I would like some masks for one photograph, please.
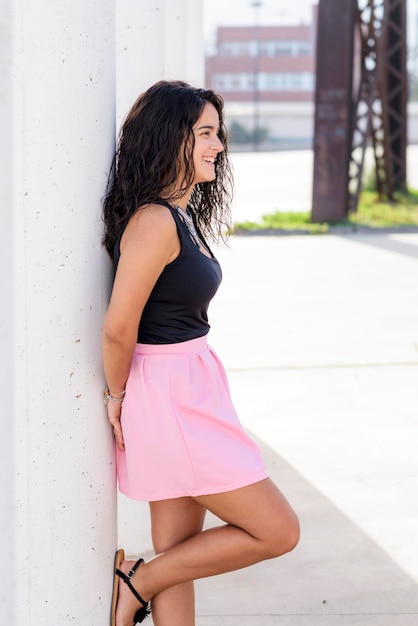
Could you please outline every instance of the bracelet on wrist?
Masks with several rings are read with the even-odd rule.
[[[106,405],[110,402],[108,401],[116,402],[122,404],[126,392],[125,390],[118,392],[111,392],[108,387],[104,390],[103,394],[104,396],[104,404]],[[118,394],[122,396],[120,397],[115,397],[115,395],[119,395]]]
[[[117,391],[117,392],[110,390],[108,386],[106,390],[108,391],[108,392],[112,397],[121,395],[125,397],[126,391],[125,389],[121,391]]]

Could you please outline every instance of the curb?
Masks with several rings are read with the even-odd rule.
[[[281,236],[304,235],[324,236],[325,235],[342,235],[369,234],[373,235],[386,234],[413,234],[418,233],[418,226],[380,227],[358,226],[355,225],[351,226],[330,226],[326,232],[313,232],[307,229],[294,229],[290,230],[269,228],[265,229],[255,229],[251,230],[237,229],[230,234],[237,236]]]

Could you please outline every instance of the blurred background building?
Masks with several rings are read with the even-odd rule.
[[[222,94],[226,103],[227,120],[231,135],[231,146],[234,151],[263,150],[304,149],[312,147],[314,126],[315,64],[318,4],[312,0],[298,0],[293,4],[300,7],[299,14],[292,12],[287,3],[265,1],[235,0],[230,4],[234,7],[235,24],[227,10],[219,11],[212,1],[205,0],[205,17],[216,11],[217,15],[212,20],[212,44],[207,49],[205,64],[205,85]],[[409,0],[408,5],[409,111],[408,143],[418,143],[418,0]],[[294,18],[303,15],[303,19]]]
[[[315,21],[308,25],[286,26],[260,26],[256,28],[243,26],[229,27],[218,27],[217,32],[217,53],[206,58],[206,81],[208,86],[223,93],[226,100],[237,102],[253,102],[254,90],[258,89],[261,102],[309,102],[313,100],[315,81]]]

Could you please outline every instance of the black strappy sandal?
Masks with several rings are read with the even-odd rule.
[[[112,597],[111,618],[111,626],[116,626],[116,610],[118,591],[118,582],[117,577],[121,578],[125,584],[127,584],[129,588],[138,601],[142,604],[142,608],[138,609],[134,615],[133,624],[142,623],[146,617],[150,614],[151,610],[150,602],[146,602],[140,595],[133,586],[131,582],[131,579],[139,566],[144,560],[141,558],[136,562],[128,574],[124,574],[119,568],[124,558],[124,550],[118,550],[115,556],[113,593]]]

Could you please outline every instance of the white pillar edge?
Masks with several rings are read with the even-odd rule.
[[[0,459],[0,547],[4,565],[0,572],[0,624],[15,625],[14,577],[11,573],[15,562],[15,524],[14,499],[15,495],[14,474],[15,456],[14,411],[15,387],[13,374],[14,366],[13,334],[14,328],[13,303],[14,299],[13,276],[14,267],[13,248],[13,231],[14,225],[12,199],[13,192],[12,173],[12,156],[11,152],[13,140],[12,129],[13,102],[12,57],[13,38],[12,25],[12,0],[0,0],[0,132],[2,144],[0,151],[0,200],[3,232],[0,247],[0,292],[1,296],[0,317],[0,343],[1,349],[0,372],[0,397],[2,401],[2,409],[0,415],[0,425],[3,443]]]
[[[159,80],[183,80],[199,87],[204,87],[204,46],[203,23],[203,0],[149,0],[145,3],[140,3],[136,0],[118,0],[116,9],[117,91],[117,123],[118,127],[139,94]]]

